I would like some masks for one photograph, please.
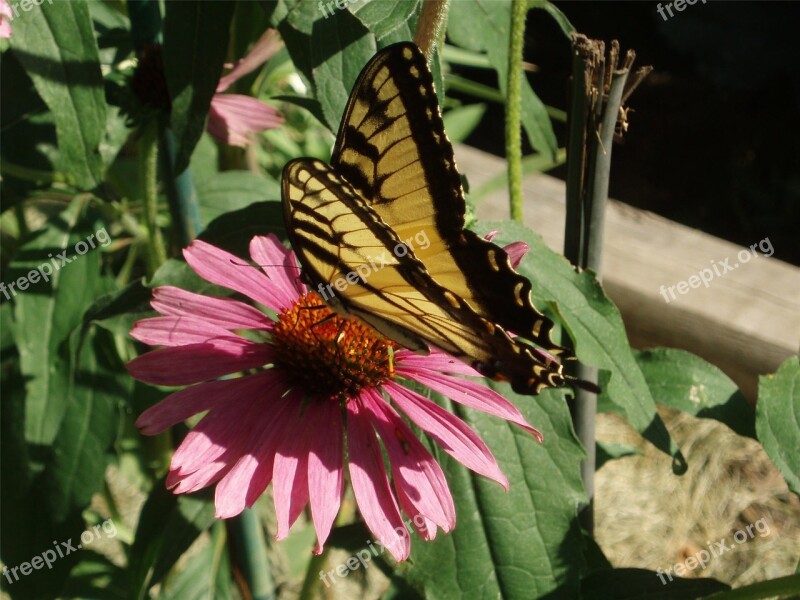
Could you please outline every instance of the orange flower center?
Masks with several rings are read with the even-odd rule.
[[[331,310],[315,292],[310,292],[301,297],[293,306],[280,314],[273,331],[273,342],[277,352],[277,362],[290,374],[294,381],[315,392],[328,396],[334,396],[341,400],[357,396],[363,388],[376,386],[393,377],[392,343],[379,335],[371,328],[357,319],[344,318]]]

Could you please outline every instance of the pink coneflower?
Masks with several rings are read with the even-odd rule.
[[[156,385],[190,385],[145,411],[136,422],[143,434],[154,435],[198,413],[208,411],[182,442],[172,458],[167,484],[175,493],[191,492],[216,483],[216,515],[221,518],[233,517],[252,504],[272,482],[277,520],[277,538],[282,540],[307,503],[310,507],[318,542],[314,552],[320,553],[339,510],[343,489],[345,453],[355,499],[367,527],[398,561],[408,557],[411,543],[400,513],[405,511],[424,540],[434,539],[438,527],[447,532],[455,526],[454,503],[441,467],[406,423],[401,412],[457,460],[508,489],[508,482],[487,446],[464,421],[403,384],[413,380],[462,404],[516,423],[541,441],[541,435],[508,400],[478,382],[460,376],[478,376],[472,368],[432,348],[430,356],[419,356],[395,345],[358,320],[339,317],[299,281],[295,256],[273,236],[252,238],[249,255],[258,267],[243,267],[239,258],[200,240],[183,251],[188,264],[203,278],[253,299],[255,306],[234,299],[208,297],[168,286],[155,289],[151,306],[163,316],[137,321],[131,335],[148,345],[167,346],[131,360],[127,368],[135,378]],[[381,444],[391,466],[391,484],[385,468]],[[256,306],[278,314],[274,320]],[[216,380],[244,371],[242,376]]]
[[[268,29],[256,43],[249,53],[237,63],[229,73],[220,79],[214,96],[211,101],[207,125],[208,132],[220,142],[243,147],[252,141],[251,134],[279,126],[283,123],[283,117],[276,109],[251,96],[223,93],[237,80],[257,68],[279,51],[282,45],[275,29]]]
[[[0,0],[0,38],[10,38],[12,34],[12,30],[10,21],[13,17],[13,12],[7,0]]]

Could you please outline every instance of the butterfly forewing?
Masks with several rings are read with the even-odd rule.
[[[550,341],[552,322],[537,311],[530,302],[530,282],[511,269],[507,256],[501,248],[464,229],[465,200],[451,145],[446,136],[431,77],[423,55],[413,44],[401,43],[383,50],[362,71],[346,109],[332,157],[332,165],[359,193],[402,240],[420,240],[412,248],[432,277],[443,287],[462,298],[480,315],[492,322],[530,339],[554,355],[564,350]]]

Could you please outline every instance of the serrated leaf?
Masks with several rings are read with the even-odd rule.
[[[276,201],[280,199],[281,193],[279,184],[273,180],[249,171],[224,171],[213,175],[205,179],[202,186],[198,190],[199,205],[203,222],[209,222],[227,212],[245,208],[251,204],[258,202],[272,200]]]
[[[486,52],[492,65],[497,73],[500,89],[505,98],[508,75],[508,56],[511,15],[511,0],[474,0],[470,2],[453,2],[450,7],[448,25],[448,36],[455,44],[474,51],[482,51]],[[558,147],[556,138],[545,106],[532,89],[527,79],[523,76],[521,98],[521,121],[532,147],[554,159]]]
[[[212,0],[201,2],[167,2],[164,23],[164,65],[168,88],[172,100],[171,123],[176,143],[176,156],[175,173],[181,173],[187,167],[194,148],[203,132],[211,101],[220,78],[228,47],[230,24],[236,2]]]
[[[505,384],[491,384],[505,397],[515,404],[529,421],[543,432],[544,442],[540,445],[529,435],[497,418],[473,411],[457,410],[473,426],[490,447],[510,482],[510,490],[506,494],[497,483],[470,474],[463,466],[439,451],[455,501],[458,522],[455,529],[431,542],[413,541],[410,563],[400,567],[413,586],[424,589],[426,598],[503,598],[508,600],[538,598],[557,591],[565,597],[576,597],[579,575],[584,567],[576,508],[584,498],[578,467],[584,454],[574,436],[563,390],[547,390],[534,399],[516,394]]]
[[[783,363],[775,374],[760,377],[758,400],[756,407],[756,429],[758,437],[771,461],[778,467],[791,490],[800,496],[800,358],[794,356]]]
[[[698,598],[714,593],[729,590],[730,586],[710,578],[696,578],[684,579],[672,576],[668,579],[666,575],[644,569],[628,568],[619,568],[597,571],[584,578],[581,583],[581,597],[585,600],[684,600],[688,598]]]
[[[332,131],[336,132],[351,89],[362,68],[375,53],[377,48],[374,36],[357,18],[347,11],[337,11],[334,18],[325,18],[315,3],[292,0],[281,0],[273,17],[283,38],[295,66],[312,85],[314,96],[320,104],[324,121]]]
[[[368,1],[361,3],[350,4],[347,8],[353,14],[375,35],[376,39],[380,40],[405,24],[411,16],[415,14],[419,3],[418,0],[383,0],[379,2]]]
[[[102,180],[103,166],[100,148],[105,132],[106,105],[97,47],[88,6],[84,1],[39,3],[38,7],[25,13],[25,18],[15,19],[11,42],[15,54],[33,81],[38,93],[54,115],[62,170],[72,176],[79,187],[90,190]]]
[[[658,414],[646,381],[633,356],[619,311],[607,297],[591,272],[577,273],[565,258],[546,247],[540,236],[514,222],[482,223],[479,229],[485,233],[492,230],[501,231],[495,243],[507,243],[520,240],[526,242],[530,249],[517,270],[533,283],[532,302],[541,310],[553,305],[574,343],[576,356],[585,364],[608,371],[611,376],[603,388],[603,396],[608,399],[613,410],[623,415],[633,427],[658,448],[676,459],[676,470],[684,468],[683,459]]]
[[[658,348],[635,353],[636,358],[656,402],[701,418],[713,418],[723,423],[740,435],[755,437],[755,412],[735,384],[722,371],[698,357],[683,350],[667,348]]]

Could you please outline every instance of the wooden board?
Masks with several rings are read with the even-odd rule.
[[[785,359],[800,351],[800,268],[761,254],[753,258],[751,250],[610,199],[608,207],[604,245],[604,289],[621,311],[632,345],[637,348],[664,346],[687,349],[719,367],[739,385],[751,400],[755,400],[758,375],[774,372]],[[524,178],[525,224],[541,235],[549,247],[563,254],[565,183],[547,175],[538,174]],[[466,175],[472,190],[506,170],[505,160],[460,144],[455,151],[459,170]],[[508,219],[507,189],[503,189],[487,197],[477,208],[477,217],[487,220]],[[692,281],[698,288],[689,288],[689,279],[705,269],[713,269],[716,264],[717,270],[707,287],[698,279]],[[668,288],[686,281],[685,294],[673,288],[674,300]],[[726,272],[722,264],[727,260],[730,267],[738,266]],[[749,244],[758,244],[769,232],[761,238],[752,240]]]

